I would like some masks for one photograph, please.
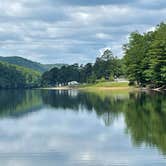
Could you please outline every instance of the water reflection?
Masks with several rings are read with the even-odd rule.
[[[39,110],[37,109],[41,108],[42,102],[42,100],[39,94],[42,94],[38,91],[22,90],[0,90],[0,118],[10,116],[14,117],[18,117],[24,114],[28,113],[32,111]]]
[[[144,143],[150,146],[156,146],[164,153],[166,153],[166,95],[157,93],[153,94],[150,94],[143,93],[139,94],[131,94],[130,99],[127,103],[127,105],[123,111],[124,112],[125,120],[127,127],[127,131],[131,136],[134,144],[139,145],[142,143]]]
[[[92,92],[64,91],[45,91],[36,90],[34,91],[0,91],[0,160],[3,165],[10,165],[10,163],[18,163],[15,165],[49,165],[56,165],[109,165],[113,164],[126,165],[154,165],[159,164],[164,165],[166,161],[163,155],[166,153],[166,95],[163,93],[113,93],[103,92],[96,93]],[[158,153],[159,149],[163,154]]]

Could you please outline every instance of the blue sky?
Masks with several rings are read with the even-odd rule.
[[[166,0],[0,0],[0,56],[20,56],[43,63],[80,63],[94,62],[95,58],[100,55],[105,48],[111,48],[115,56],[123,57],[122,47],[127,41],[130,33],[137,30],[142,33],[154,29],[154,27],[162,21],[166,21]]]

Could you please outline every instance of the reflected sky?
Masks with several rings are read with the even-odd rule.
[[[134,146],[132,138],[132,129],[130,129],[126,120],[125,109],[117,111],[117,103],[113,103],[118,100],[118,103],[124,106],[124,100],[129,101],[129,94],[125,94],[126,98],[118,97],[118,95],[114,96],[109,96],[110,100],[113,104],[114,108],[99,114],[97,108],[91,100],[96,97],[99,103],[99,97],[102,101],[106,101],[106,99],[93,94],[72,93],[64,92],[61,93],[57,92],[23,92],[27,102],[27,96],[31,95],[30,108],[26,107],[25,112],[29,112],[17,116],[3,116],[0,120],[0,164],[8,166],[34,166],[38,165],[42,166],[47,165],[90,165],[95,166],[104,165],[104,166],[113,165],[165,165],[166,161],[160,150],[155,146],[147,146],[147,142],[143,142],[138,146]],[[73,107],[68,104],[65,107],[63,102],[61,106],[59,101],[56,105],[56,102],[63,98],[67,104],[67,102],[72,103]],[[114,117],[109,125],[106,125],[105,121],[110,117]],[[86,102],[87,102],[92,111],[87,110]],[[21,104],[19,100],[15,108],[17,108]],[[102,105],[104,111],[108,107]],[[88,96],[86,95],[92,95],[92,99]],[[36,105],[38,105],[38,109],[36,111]],[[35,102],[31,101],[35,98]],[[115,115],[114,111],[118,113]],[[31,111],[34,109],[35,107],[35,111]],[[89,99],[86,101],[85,98]]]

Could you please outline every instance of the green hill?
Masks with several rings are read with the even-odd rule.
[[[0,89],[4,89],[27,88],[39,87],[40,85],[40,83],[41,73],[37,71],[31,69],[16,65],[11,64],[4,62],[0,62]]]
[[[12,64],[24,67],[32,69],[41,73],[42,73],[51,69],[52,68],[56,67],[60,68],[64,65],[66,64],[43,64],[36,62],[34,62],[30,60],[20,57],[16,56],[11,56],[13,57],[0,57],[0,61],[2,62],[6,62]]]

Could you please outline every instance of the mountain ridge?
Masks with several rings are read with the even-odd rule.
[[[41,73],[42,73],[51,69],[55,67],[60,68],[65,65],[67,64],[59,64],[61,63],[53,64],[44,64],[30,60],[22,57],[16,56],[12,56],[8,57],[0,56],[0,62],[5,62],[15,65],[21,66],[23,67],[32,69],[37,71]]]

